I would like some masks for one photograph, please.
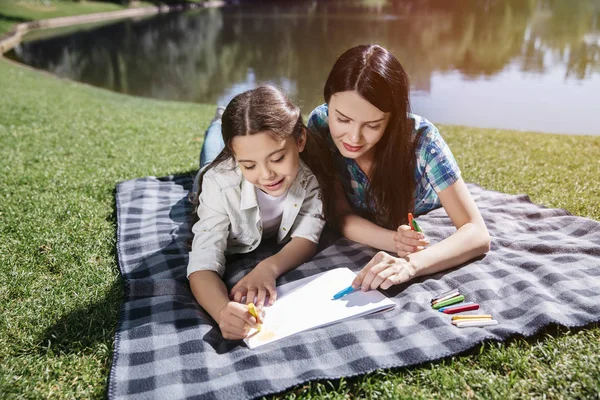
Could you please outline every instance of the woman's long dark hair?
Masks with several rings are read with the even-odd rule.
[[[267,132],[279,140],[290,138],[298,140],[305,131],[307,138],[304,150],[300,153],[300,157],[316,176],[319,182],[323,196],[324,210],[326,217],[330,214],[331,208],[333,185],[335,174],[331,156],[325,139],[311,132],[305,125],[299,107],[295,106],[282,92],[272,85],[262,85],[254,89],[242,93],[233,98],[224,111],[222,118],[222,133],[225,147],[221,152],[205,169],[200,175],[198,193],[193,197],[194,211],[192,217],[193,224],[198,220],[197,209],[202,186],[203,175],[209,170],[234,157],[231,145],[232,139],[237,136],[251,135],[263,132]]]
[[[359,45],[348,50],[340,56],[334,65],[325,84],[324,91],[325,102],[329,103],[332,95],[340,92],[355,91],[363,98],[383,112],[390,112],[391,116],[383,136],[374,148],[375,155],[369,177],[369,183],[366,193],[367,204],[375,204],[374,216],[378,224],[382,224],[389,229],[395,229],[400,225],[407,222],[407,214],[413,210],[415,185],[414,170],[416,162],[415,150],[416,142],[412,136],[412,125],[408,116],[410,109],[408,76],[399,61],[386,49],[377,45]]]

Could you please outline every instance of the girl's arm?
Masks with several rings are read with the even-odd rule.
[[[239,302],[246,296],[246,303],[254,302],[255,297],[257,306],[261,307],[265,302],[267,295],[269,296],[269,304],[273,304],[277,297],[275,282],[277,278],[286,272],[298,266],[311,258],[316,252],[317,244],[307,239],[300,237],[293,237],[279,252],[268,258],[260,262],[252,271],[238,282],[231,290],[231,295],[234,301]]]
[[[225,285],[218,274],[213,271],[203,270],[192,273],[189,277],[189,281],[192,292],[196,300],[199,304],[218,324],[222,334],[225,339],[236,340],[246,337],[250,328],[255,328],[258,322],[248,311],[247,306],[235,302],[231,302],[228,296],[227,289]]]
[[[463,180],[459,179],[454,183],[438,193],[441,202],[450,218],[457,229],[451,236],[432,246],[421,251],[410,254],[402,258],[393,257],[386,253],[380,252],[366,265],[353,282],[353,287],[361,287],[365,290],[378,288],[387,289],[393,285],[407,281],[416,276],[421,276],[435,273],[461,264],[471,259],[484,254],[490,249],[490,237],[482,217]]]

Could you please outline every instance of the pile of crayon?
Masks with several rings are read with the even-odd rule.
[[[479,308],[479,304],[471,302],[462,302],[465,300],[465,296],[460,293],[458,289],[452,289],[437,296],[431,300],[431,304],[432,308],[446,314],[454,314],[467,311],[478,310]],[[452,324],[460,328],[469,327],[478,327],[494,325],[498,324],[497,320],[493,320],[491,315],[483,314],[485,315],[457,315],[452,317]]]

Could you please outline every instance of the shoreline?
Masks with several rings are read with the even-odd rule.
[[[201,3],[184,3],[169,5],[162,5],[150,7],[134,8],[123,10],[103,12],[97,13],[37,20],[28,22],[19,23],[14,26],[13,29],[4,35],[0,36],[0,57],[18,45],[21,41],[23,36],[28,33],[37,30],[85,24],[103,21],[146,16],[164,13],[177,12],[193,9],[221,7],[225,5],[225,1],[219,0],[213,0]]]

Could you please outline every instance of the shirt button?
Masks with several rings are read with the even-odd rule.
[[[431,154],[435,154],[436,153],[435,149],[431,149]]]
[[[281,229],[284,231],[286,231],[286,228],[284,227]]]
[[[294,204],[294,207],[297,207],[297,204]]]

